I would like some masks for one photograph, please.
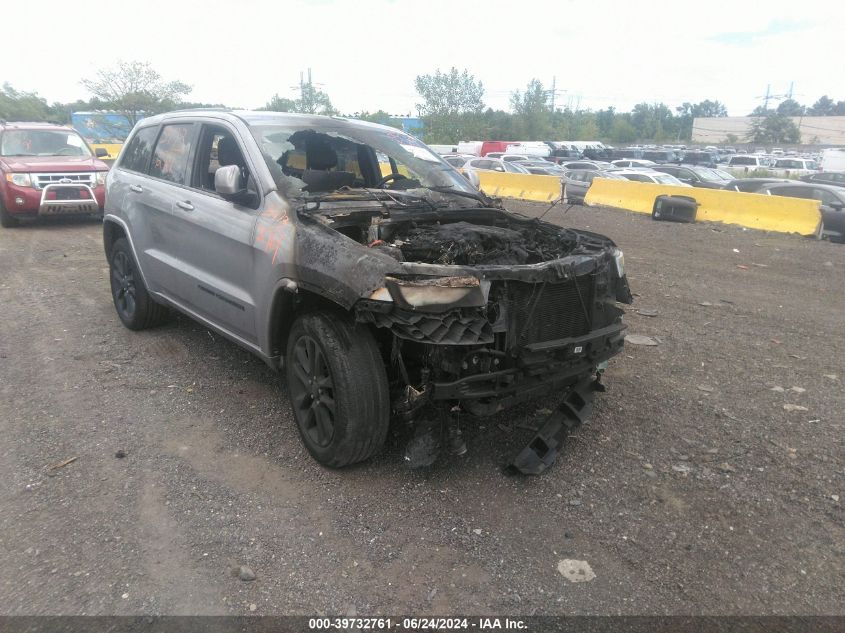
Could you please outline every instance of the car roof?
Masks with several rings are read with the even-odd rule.
[[[176,110],[144,118],[141,123],[143,126],[159,124],[172,118],[193,117],[200,118],[207,117],[227,120],[231,122],[240,121],[249,125],[281,125],[302,126],[320,128],[330,127],[352,129],[377,129],[390,131],[394,133],[404,133],[392,127],[345,117],[310,114],[284,113],[268,111],[234,110],[223,108],[191,108],[187,109]]]
[[[626,175],[638,174],[641,175],[654,175],[659,172],[654,171],[656,170],[645,168],[640,168],[636,169],[624,168],[626,169],[608,170],[612,173],[625,176]]]

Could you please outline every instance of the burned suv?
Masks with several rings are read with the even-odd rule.
[[[623,346],[623,312],[615,303],[631,301],[620,252],[606,236],[567,229],[512,213],[471,186],[468,181],[420,141],[396,129],[342,118],[260,112],[189,110],[146,118],[135,127],[108,177],[104,237],[114,303],[119,317],[130,330],[157,325],[173,307],[249,350],[275,368],[284,369],[292,408],[303,442],[316,461],[335,468],[363,460],[380,451],[391,427],[406,438],[406,458],[413,466],[432,463],[441,445],[463,452],[460,428],[472,416],[487,416],[524,399],[553,392],[564,395],[562,403],[512,465],[523,472],[540,472],[552,461],[566,432],[586,416],[607,360]]]

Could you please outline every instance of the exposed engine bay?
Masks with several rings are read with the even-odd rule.
[[[513,266],[536,264],[561,258],[579,251],[601,250],[603,244],[595,244],[584,235],[536,220],[525,219],[515,220],[501,212],[463,213],[470,218],[462,219],[460,214],[420,214],[416,217],[408,218],[408,214],[396,214],[389,217],[371,216],[332,215],[329,226],[368,247],[376,248],[400,261],[443,265],[476,266],[494,265]]]
[[[442,264],[474,265],[483,264],[517,265],[534,264],[559,258],[570,253],[577,244],[576,240],[560,234],[554,235],[543,229],[542,225],[514,228],[508,228],[458,222],[454,223],[416,226],[395,236],[401,241],[399,247],[406,261],[415,261]]]

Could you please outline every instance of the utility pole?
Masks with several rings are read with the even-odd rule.
[[[764,110],[768,111],[768,104],[771,97],[770,92],[770,84],[767,84],[767,88],[765,97],[764,98]]]
[[[555,111],[556,83],[556,76],[553,76],[552,88],[551,93],[551,110],[553,114]]]

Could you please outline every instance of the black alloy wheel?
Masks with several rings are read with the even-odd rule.
[[[136,283],[136,274],[133,263],[125,251],[120,250],[115,253],[112,260],[111,285],[114,302],[122,321],[132,321],[135,317],[137,305],[136,294],[137,290]]]
[[[294,409],[302,429],[318,447],[326,447],[330,445],[334,435],[336,410],[335,405],[335,388],[330,369],[319,344],[311,335],[303,334],[296,340],[291,357],[292,380],[290,386]]]

